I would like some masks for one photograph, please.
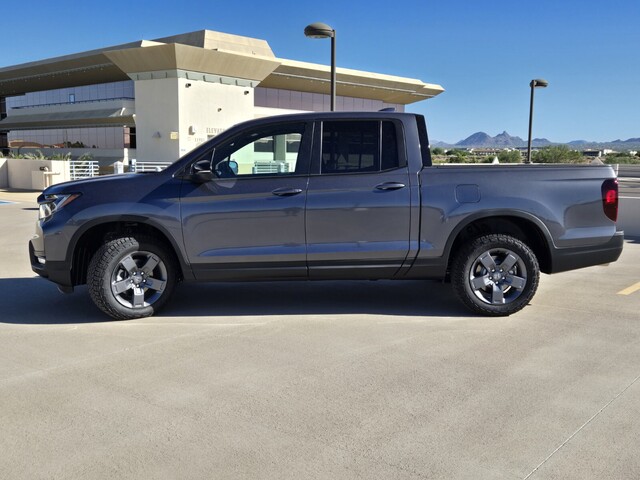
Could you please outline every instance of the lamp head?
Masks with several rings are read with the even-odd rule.
[[[313,38],[330,38],[335,36],[335,30],[326,24],[321,22],[317,22],[309,25],[304,29],[304,33],[306,37]]]
[[[547,81],[544,79],[533,79],[530,83],[530,87],[540,88],[544,88],[548,86],[548,81]]]

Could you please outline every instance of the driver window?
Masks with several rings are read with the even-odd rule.
[[[245,132],[228,143],[218,148],[215,153],[212,166],[214,175],[219,178],[230,178],[238,176],[293,175],[299,167],[299,154],[305,127],[305,124],[296,123],[249,132]]]

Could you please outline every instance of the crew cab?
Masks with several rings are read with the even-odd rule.
[[[617,230],[618,188],[615,172],[606,165],[432,165],[425,119],[421,115],[390,112],[330,112],[269,117],[236,125],[190,152],[161,172],[107,176],[53,185],[39,196],[40,213],[35,235],[29,245],[32,270],[57,284],[63,293],[85,283],[96,306],[116,320],[150,316],[165,305],[179,281],[241,281],[373,279],[434,279],[450,281],[461,302],[477,314],[497,316],[514,314],[529,303],[537,290],[540,273],[553,273],[616,261],[623,249],[623,232]]]

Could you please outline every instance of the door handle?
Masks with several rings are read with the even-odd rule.
[[[375,187],[376,189],[385,191],[390,190],[397,190],[405,187],[405,184],[397,182],[387,182],[380,184]]]
[[[298,188],[290,188],[284,187],[272,191],[271,193],[274,195],[279,196],[291,196],[296,195],[302,193],[303,190]]]

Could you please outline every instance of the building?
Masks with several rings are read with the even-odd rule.
[[[39,147],[49,153],[49,149],[69,149],[76,155],[88,151],[102,163],[131,158],[141,161],[173,161],[230,126],[244,120],[281,113],[329,110],[330,67],[278,58],[264,40],[203,30],[150,41],[145,40],[18,65],[0,68],[0,145],[4,150]],[[337,110],[376,110],[391,107],[403,112],[406,105],[436,96],[444,90],[441,86],[409,78],[337,68]]]
[[[588,150],[584,150],[581,152],[584,157],[589,157],[598,158],[602,157],[604,151],[600,150],[592,149],[586,149]]]

